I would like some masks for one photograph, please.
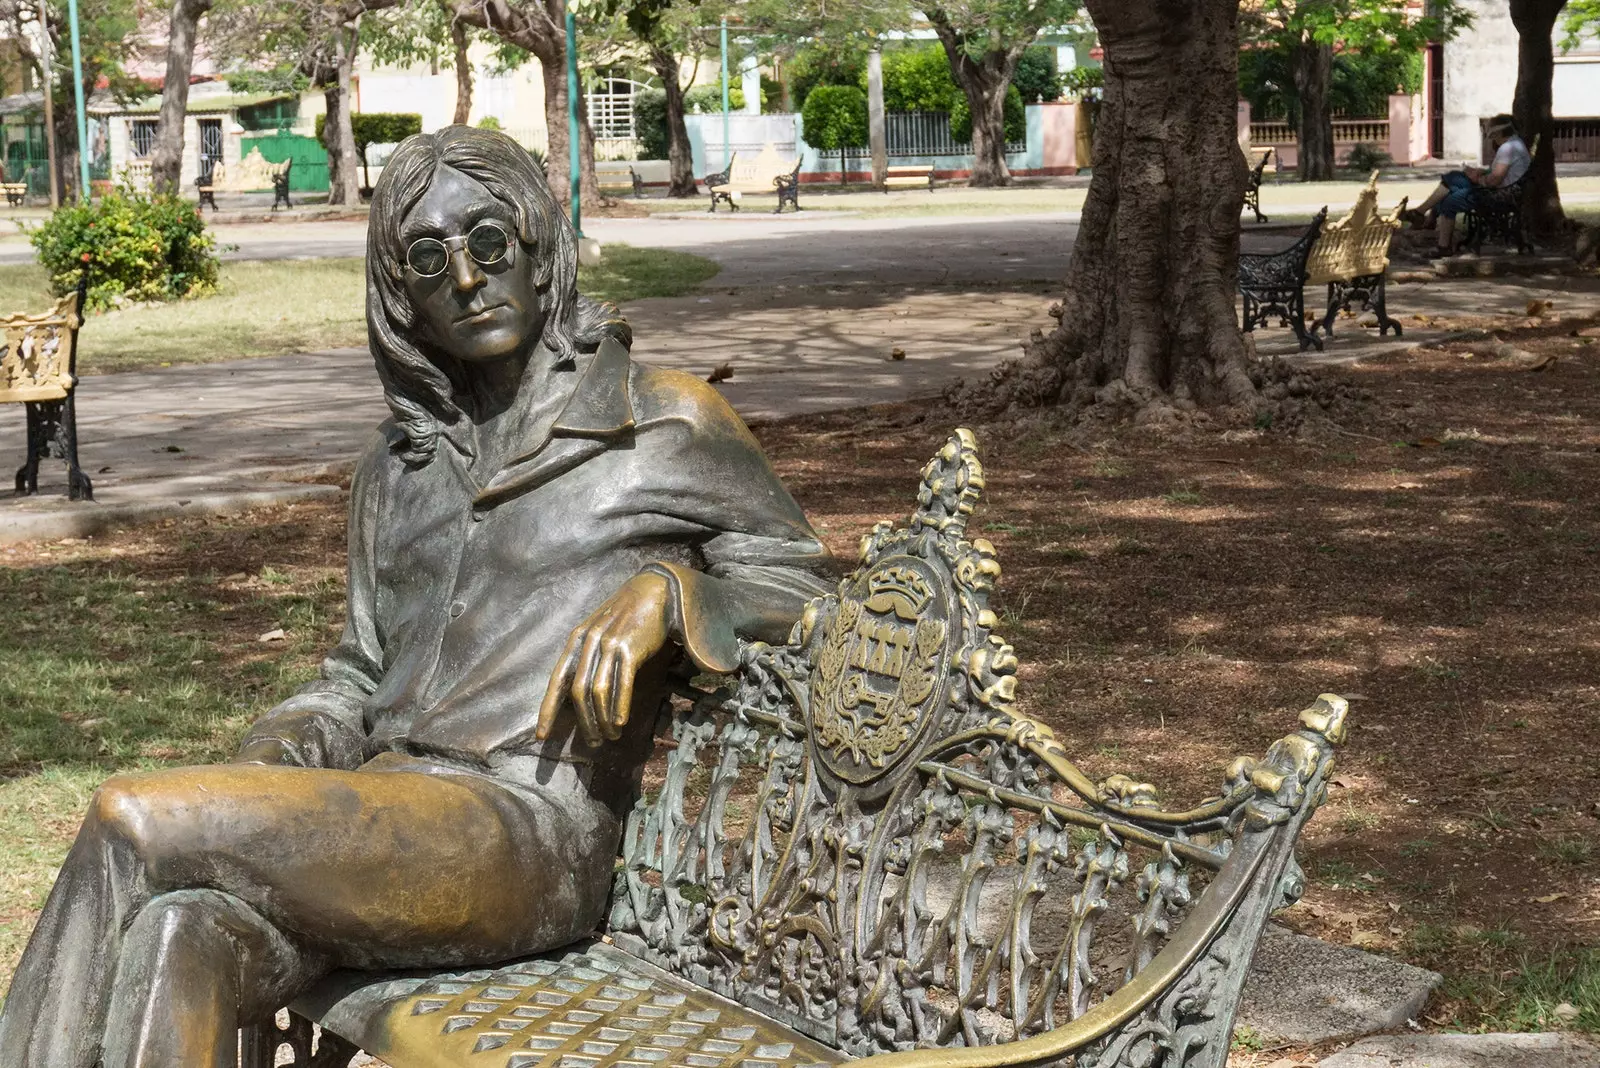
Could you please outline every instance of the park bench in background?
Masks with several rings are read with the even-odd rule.
[[[624,161],[597,161],[595,166],[598,182],[602,192],[629,194],[636,198],[642,198],[646,195],[642,179],[631,165]]]
[[[1322,350],[1322,343],[1305,325],[1304,289],[1307,279],[1307,260],[1326,220],[1327,210],[1325,206],[1300,237],[1286,249],[1272,253],[1241,253],[1239,257],[1239,286],[1243,301],[1243,329],[1247,332],[1275,317],[1293,329],[1302,352],[1310,346]]]
[[[779,200],[775,213],[781,212],[786,202],[793,204],[798,211],[798,178],[801,162],[797,159],[784,159],[777,152],[772,142],[767,142],[754,160],[740,161],[736,152],[731,156],[728,168],[724,171],[707,175],[703,180],[711,196],[710,211],[714,213],[720,200],[734,210],[740,210],[739,202],[743,194],[779,192]]]
[[[1259,206],[1259,193],[1265,169],[1273,152],[1271,146],[1263,149],[1250,149],[1250,155],[1259,157],[1249,172],[1243,205],[1253,211],[1258,223],[1266,222],[1270,219],[1262,213]]]
[[[288,196],[288,181],[292,160],[275,163],[266,162],[258,149],[253,149],[237,165],[229,165],[219,160],[213,161],[211,167],[194,180],[202,209],[209,204],[213,211],[217,210],[215,193],[240,193],[272,188],[274,192],[273,211],[278,209],[280,201],[286,206],[291,206]]]
[[[1404,197],[1389,215],[1380,215],[1377,206],[1377,184],[1380,171],[1374,169],[1349,213],[1335,222],[1324,227],[1310,252],[1307,262],[1308,285],[1327,285],[1327,304],[1325,316],[1312,328],[1331,336],[1334,320],[1341,309],[1348,310],[1358,300],[1362,309],[1375,311],[1382,337],[1392,328],[1397,338],[1403,334],[1401,324],[1388,316],[1386,309],[1386,273],[1392,236],[1399,227],[1407,201]]]
[[[26,409],[27,449],[25,462],[16,475],[17,494],[36,494],[39,463],[54,452],[68,467],[68,493],[70,500],[92,500],[92,483],[79,467],[75,415],[76,349],[86,295],[88,270],[86,265],[76,291],[61,299],[53,309],[39,314],[14,314],[0,317],[0,403],[22,403]]]
[[[1508,248],[1514,247],[1519,253],[1532,254],[1535,248],[1528,237],[1522,214],[1522,207],[1531,174],[1531,166],[1518,181],[1501,187],[1478,187],[1474,191],[1470,206],[1458,218],[1458,244],[1478,254],[1485,240],[1492,240]],[[1536,153],[1539,141],[1536,135],[1529,149],[1530,155]]]
[[[8,175],[2,162],[0,165],[0,194],[3,194],[8,205],[13,206],[21,206],[28,195],[28,185],[24,174],[21,181],[10,180],[18,176]]]
[[[935,177],[932,166],[892,166],[887,168],[883,191],[887,193],[890,188],[925,188],[931,192],[934,188]]]
[[[971,432],[958,430],[925,469],[909,524],[878,523],[862,542],[860,563],[832,595],[811,602],[785,645],[745,644],[737,672],[673,713],[664,780],[629,816],[607,923],[596,939],[504,967],[392,976],[339,972],[296,1006],[289,1024],[245,1032],[245,1068],[267,1068],[282,1042],[297,1046],[295,1064],[343,1065],[358,1046],[397,1068],[803,1068],[893,1053],[870,1068],[1039,1066],[1222,1068],[1242,987],[1269,914],[1299,898],[1305,882],[1293,855],[1296,838],[1325,796],[1347,709],[1342,698],[1323,694],[1261,761],[1240,756],[1223,773],[1218,796],[1182,810],[1163,808],[1154,786],[1119,774],[1096,782],[1077,767],[1049,728],[1015,711],[1016,659],[988,605],[1001,572],[992,546],[967,528],[985,482]],[[319,1059],[310,1061],[311,1020],[323,1026]]]

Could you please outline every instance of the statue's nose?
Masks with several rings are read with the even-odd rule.
[[[465,248],[452,250],[450,262],[452,275],[458,290],[465,292],[473,289],[484,283],[485,278],[478,265]]]

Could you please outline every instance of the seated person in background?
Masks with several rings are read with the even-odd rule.
[[[1405,213],[1405,219],[1417,227],[1436,226],[1440,253],[1448,256],[1453,250],[1454,220],[1458,214],[1471,208],[1484,189],[1513,185],[1526,174],[1532,163],[1531,152],[1518,131],[1513,116],[1501,113],[1491,120],[1487,135],[1496,149],[1490,169],[1468,167],[1446,173],[1438,186],[1420,206]]]
[[[369,342],[393,417],[380,428],[354,475],[351,498],[347,629],[316,680],[254,724],[232,764],[115,776],[100,787],[39,919],[0,1013],[0,1067],[13,1068],[230,1068],[237,1065],[237,1028],[268,1016],[332,970],[487,965],[563,945],[590,932],[603,915],[623,826],[675,671],[734,669],[741,637],[782,641],[808,600],[829,590],[830,558],[742,423],[715,390],[690,376],[632,363],[629,329],[613,308],[578,295],[575,234],[531,155],[504,134],[456,125],[400,144],[372,197],[367,268]]]

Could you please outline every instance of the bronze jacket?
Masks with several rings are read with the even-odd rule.
[[[413,468],[399,457],[400,432],[389,422],[360,462],[353,481],[349,530],[348,620],[342,640],[322,664],[321,677],[262,718],[248,734],[238,759],[353,768],[385,749],[492,768],[518,756],[547,758],[635,767],[648,755],[653,721],[667,690],[663,663],[650,664],[637,678],[632,715],[623,738],[592,751],[582,739],[570,709],[564,711],[550,739],[538,743],[532,735],[546,685],[567,636],[628,580],[647,567],[668,574],[674,591],[674,629],[689,657],[703,670],[731,670],[741,637],[782,641],[807,600],[828,591],[831,560],[742,422],[715,390],[689,375],[633,364],[622,344],[609,339],[572,372],[576,383],[550,434],[527,448],[482,486],[473,479],[465,436],[446,430],[430,463]],[[736,618],[750,633],[734,634]]]

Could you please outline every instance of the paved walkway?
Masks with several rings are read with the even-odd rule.
[[[636,330],[636,358],[705,376],[719,365],[730,364],[734,376],[719,387],[745,418],[752,421],[933,394],[958,377],[977,375],[1015,354],[1031,330],[1054,325],[1045,312],[1063,276],[1076,226],[1058,217],[1008,217],[993,219],[834,219],[821,226],[788,218],[724,222],[600,220],[608,239],[683,248],[716,258],[724,270],[693,297],[637,301],[625,309]],[[97,485],[95,505],[65,502],[59,463],[42,470],[42,494],[33,498],[0,498],[0,541],[80,534],[139,515],[235,508],[286,495],[330,492],[308,481],[348,463],[386,413],[369,355],[361,348],[86,378],[79,390],[82,463]],[[1552,300],[1561,315],[1600,311],[1600,283],[1592,279],[1548,278],[1401,284],[1390,287],[1390,310],[1407,325],[1406,342],[1439,336],[1411,316],[1514,310],[1535,298]],[[1400,344],[1347,325],[1320,360],[1349,361]],[[1258,332],[1259,351],[1289,355],[1297,351],[1287,330]],[[0,442],[18,442],[22,435],[20,406],[0,406]],[[326,222],[293,229],[336,232],[333,240],[359,239],[360,225]]]

